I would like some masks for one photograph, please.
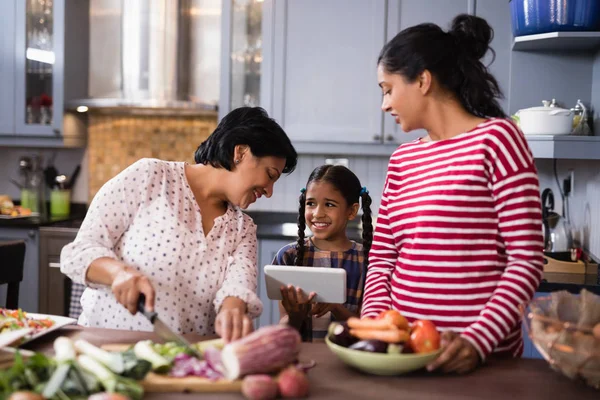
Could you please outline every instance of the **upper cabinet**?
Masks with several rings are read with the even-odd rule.
[[[63,81],[63,67],[64,41],[59,39],[64,36],[64,2],[59,0],[23,0],[17,2],[15,24],[16,24],[15,59],[16,72],[15,77],[16,90],[15,94],[15,131],[22,135],[41,136],[60,135],[62,127]]]
[[[255,106],[262,105],[261,96],[262,57],[263,43],[266,35],[263,31],[263,1],[249,0],[223,0],[222,25],[222,57],[221,62],[222,70],[219,106],[219,117],[221,118],[233,109],[244,106]]]
[[[3,89],[0,100],[3,107],[0,113],[0,143],[4,145],[16,145],[57,146],[82,144],[80,125],[76,117],[65,115],[64,102],[70,98],[84,97],[87,92],[88,50],[89,0],[4,0],[1,6],[1,27],[0,50],[3,56],[0,62],[0,79]]]
[[[15,60],[14,56],[15,20],[15,9],[16,3],[13,1],[5,1],[0,8],[0,89],[0,128],[0,134],[5,134],[14,132],[14,102],[15,89],[14,82]]]
[[[469,6],[470,1],[466,0],[390,0],[388,3],[388,16],[387,23],[386,42],[394,38],[395,35],[404,29],[422,23],[430,22],[438,25],[445,29],[448,29],[452,20],[456,15],[472,11]],[[384,131],[383,136],[386,141],[396,143],[405,143],[426,135],[425,131],[421,130],[417,130],[409,133],[404,132],[391,115],[387,114],[384,117]]]
[[[326,141],[331,142],[382,143],[382,130],[381,91],[377,85],[376,64],[377,56],[385,41],[386,0],[365,1],[361,0],[306,0],[300,1],[286,0],[273,2],[274,27],[271,59],[272,63],[272,97],[270,105],[274,118],[280,122],[294,142]]]

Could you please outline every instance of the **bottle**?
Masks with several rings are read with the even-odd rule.
[[[31,156],[31,171],[29,175],[29,181],[27,185],[31,197],[28,202],[32,213],[32,215],[37,215],[44,219],[47,215],[46,208],[46,188],[44,175],[43,173],[41,157],[38,155]]]

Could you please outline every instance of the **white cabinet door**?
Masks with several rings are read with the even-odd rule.
[[[265,283],[264,270],[264,266],[271,264],[277,253],[282,247],[293,241],[292,239],[286,240],[281,240],[263,239],[259,241],[258,266],[259,271],[258,288],[258,293],[263,305],[263,312],[260,317],[255,320],[255,328],[257,328],[278,323],[279,317],[278,301],[273,301],[268,298]]]
[[[293,141],[370,143],[381,142],[382,114],[380,107],[381,96],[376,77],[376,63],[378,54],[384,44],[386,21],[386,0],[279,0],[274,3],[273,57],[272,114],[282,125]]]
[[[449,29],[451,21],[456,15],[470,11],[469,0],[389,0],[388,7],[388,27],[386,39],[388,41],[405,28],[427,22],[434,23],[440,26],[445,30]],[[383,136],[386,143],[394,142],[399,143],[406,143],[426,135],[425,130],[417,130],[409,133],[403,132],[401,128],[389,114],[385,114],[384,123]]]
[[[0,135],[12,135],[15,131],[14,119],[15,113],[15,59],[14,55],[15,49],[15,28],[16,4],[15,0],[4,0],[0,6],[0,104]]]

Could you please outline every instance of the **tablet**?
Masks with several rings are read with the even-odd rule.
[[[342,304],[346,302],[346,271],[342,268],[306,267],[293,266],[267,265],[264,269],[267,292],[268,297],[273,300],[281,300],[281,296],[280,287],[291,284],[302,289],[305,293],[316,292],[315,302]]]

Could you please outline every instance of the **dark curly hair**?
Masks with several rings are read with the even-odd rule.
[[[363,189],[357,176],[350,170],[344,166],[336,165],[324,165],[316,168],[310,175],[306,185],[307,188],[312,182],[326,182],[330,184],[340,192],[346,201],[348,205],[359,203],[359,198],[361,201],[363,214],[362,217],[362,234],[365,263],[368,266],[368,256],[372,244],[373,234],[372,216],[370,207],[372,203],[371,197],[367,191]],[[305,249],[305,237],[304,233],[306,226],[305,215],[306,193],[302,190],[299,200],[298,225],[298,237],[296,247],[296,255],[295,266],[303,266]]]
[[[379,55],[378,62],[386,72],[403,76],[408,82],[414,82],[424,70],[430,71],[440,84],[457,98],[465,109],[472,114],[479,117],[507,117],[497,100],[504,97],[495,77],[489,72],[487,67],[480,61],[489,49],[495,58],[495,52],[489,45],[493,38],[493,30],[485,19],[471,15],[461,14],[454,18],[450,29],[447,33],[437,25],[430,23],[423,23],[403,30],[384,46]]]

